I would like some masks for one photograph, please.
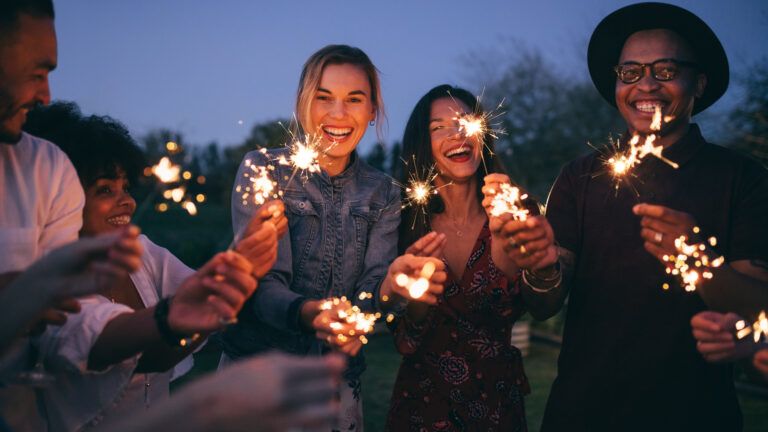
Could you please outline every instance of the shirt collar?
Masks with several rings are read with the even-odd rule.
[[[706,143],[697,124],[690,124],[689,131],[679,140],[663,151],[663,156],[682,166],[693,158],[698,151]]]

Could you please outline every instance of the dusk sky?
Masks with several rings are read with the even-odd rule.
[[[429,88],[442,83],[460,84],[477,91],[485,84],[472,76],[464,58],[467,54],[523,44],[542,50],[549,59],[573,71],[573,76],[586,77],[586,46],[593,27],[608,13],[633,1],[597,0],[476,0],[465,2],[449,0],[371,1],[367,0],[275,1],[222,0],[216,2],[199,0],[56,0],[60,68],[51,75],[53,98],[77,101],[85,113],[109,114],[123,121],[137,137],[154,128],[165,127],[182,132],[190,143],[203,145],[213,140],[226,145],[241,143],[253,124],[291,116],[300,69],[308,56],[326,44],[343,43],[363,48],[382,72],[383,93],[389,119],[386,142],[398,141],[413,105]],[[737,74],[742,67],[768,55],[768,0],[692,0],[675,2],[702,17],[720,37],[730,58],[732,74]],[[725,99],[711,108],[716,110],[738,99],[733,84]],[[370,128],[362,144],[365,152],[374,140],[375,135]]]

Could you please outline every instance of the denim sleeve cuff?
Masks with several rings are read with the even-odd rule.
[[[301,323],[301,307],[308,298],[301,296],[292,301],[288,307],[286,315],[287,320],[286,325],[288,329],[296,330],[301,331],[305,331],[305,330]]]

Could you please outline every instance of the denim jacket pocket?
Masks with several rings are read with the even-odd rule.
[[[283,199],[287,212],[289,224],[289,231],[291,242],[291,249],[293,257],[293,280],[300,280],[308,259],[312,252],[312,247],[320,228],[320,217],[313,203],[305,197],[301,196],[293,196],[285,195]]]
[[[350,203],[350,213],[352,217],[355,229],[356,261],[356,268],[361,268],[363,263],[365,252],[368,247],[368,238],[369,232],[373,225],[378,221],[382,211],[381,207],[376,207],[366,204]]]

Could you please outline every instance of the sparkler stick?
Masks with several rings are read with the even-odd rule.
[[[737,339],[742,339],[751,334],[753,335],[753,339],[755,343],[758,343],[763,337],[768,336],[768,318],[765,311],[761,311],[756,321],[748,326],[745,320],[738,321],[735,326]]]
[[[701,242],[688,244],[688,237],[683,235],[674,240],[674,244],[677,251],[677,255],[663,255],[663,260],[669,264],[666,269],[667,274],[679,277],[686,291],[691,292],[696,290],[698,284],[704,279],[712,279],[713,275],[711,269],[719,267],[724,263],[725,259],[723,256],[717,256],[707,248],[707,243]],[[716,237],[709,237],[708,242],[709,246],[715,247],[717,243]],[[694,234],[698,234],[701,230],[697,227],[693,227]],[[664,290],[669,289],[669,285],[665,283],[663,286]]]

